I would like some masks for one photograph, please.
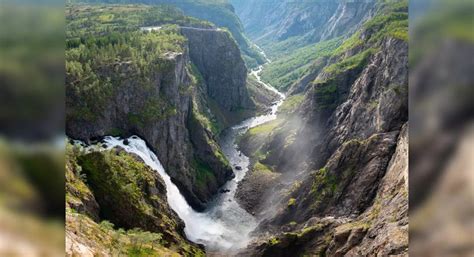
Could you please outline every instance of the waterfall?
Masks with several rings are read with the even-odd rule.
[[[273,104],[271,112],[267,114],[250,118],[224,132],[219,143],[224,153],[234,168],[235,178],[227,182],[223,187],[229,193],[221,193],[210,203],[208,209],[203,212],[196,212],[187,202],[167,173],[154,152],[146,145],[145,141],[137,136],[133,136],[127,139],[127,145],[122,138],[108,136],[104,138],[105,148],[94,145],[86,147],[84,151],[100,151],[117,147],[121,147],[127,152],[139,156],[144,162],[161,176],[165,183],[167,191],[167,201],[170,206],[185,223],[184,233],[189,240],[206,246],[206,250],[230,253],[246,246],[251,239],[250,234],[258,224],[255,218],[244,210],[235,200],[235,195],[239,182],[244,178],[249,166],[249,158],[239,151],[234,141],[238,135],[245,133],[248,129],[276,119],[278,107],[283,103],[285,96],[269,85],[260,81],[259,72],[254,72],[260,83],[279,93],[281,99]],[[77,141],[80,146],[84,144]],[[241,168],[236,169],[237,165]],[[262,67],[259,67],[260,72]]]
[[[114,137],[107,137],[103,140],[107,146],[106,149],[110,149],[116,147],[121,147],[126,151],[137,155],[150,167],[157,172],[163,179],[165,183],[167,191],[167,199],[170,206],[185,223],[185,233],[188,239],[194,242],[204,244],[209,250],[231,250],[245,247],[249,239],[249,234],[254,228],[256,224],[254,218],[239,207],[237,203],[226,200],[227,208],[223,211],[224,203],[216,203],[205,212],[200,213],[191,208],[185,199],[164,169],[157,157],[147,146],[145,141],[136,136],[133,136],[127,139],[128,143],[124,145],[124,140]]]

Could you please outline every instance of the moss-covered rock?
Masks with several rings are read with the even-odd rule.
[[[161,256],[165,254],[172,256],[204,256],[203,250],[185,239],[183,230],[184,224],[170,208],[167,202],[165,184],[158,174],[136,156],[130,154],[119,148],[98,152],[84,153],[68,144],[67,149],[66,183],[67,195],[66,223],[68,252],[72,255],[77,254],[125,254],[131,256]]]
[[[100,210],[99,214],[101,219],[109,220],[118,226],[126,229],[139,228],[150,231],[161,232],[172,238],[182,234],[183,224],[169,207],[166,198],[166,189],[164,183],[157,173],[150,168],[136,157],[129,154],[118,148],[110,151],[98,152],[82,155],[78,157],[79,164],[87,176],[87,182],[100,206]]]
[[[273,172],[272,168],[266,165],[259,162],[257,162],[252,166],[250,167],[244,179],[239,183],[238,188],[236,194],[236,198],[239,204],[246,210],[250,213],[254,215],[258,215],[262,210],[265,205],[265,199],[271,191],[271,187],[268,186],[273,184],[281,174]]]
[[[66,209],[71,209],[79,213],[89,216],[95,221],[99,221],[99,206],[94,195],[86,184],[87,180],[87,176],[82,169],[82,168],[77,162],[77,156],[79,155],[80,149],[67,143],[66,150],[66,158],[65,175],[66,181],[65,185],[66,193]]]

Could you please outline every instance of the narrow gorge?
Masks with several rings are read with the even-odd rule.
[[[364,256],[408,255],[408,124],[408,61],[407,38],[408,10],[407,1],[329,1],[313,2],[238,0],[132,1],[72,1],[67,6],[66,97],[66,132],[69,139],[66,156],[66,248],[68,256]]]

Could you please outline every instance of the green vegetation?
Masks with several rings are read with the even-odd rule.
[[[138,31],[141,27],[158,26],[173,24],[183,26],[212,27],[210,23],[186,16],[178,9],[171,6],[160,6],[154,7],[142,5],[69,5],[66,9],[66,41],[67,49],[76,46],[80,43],[84,44],[87,40],[108,43],[100,38],[95,39],[98,36],[105,36],[111,34],[116,36],[122,33]],[[98,46],[104,46],[104,44]]]
[[[66,174],[65,173],[66,183],[66,203],[68,204],[75,203],[90,199],[94,196],[86,184],[87,182],[87,174],[83,171],[81,166],[77,162],[76,156],[78,156],[80,152],[80,149],[67,143],[66,148],[66,170],[65,168]]]
[[[330,80],[323,83],[317,83],[314,90],[315,90],[316,96],[316,100],[318,104],[318,108],[321,110],[329,110],[337,107],[338,103],[339,105],[338,99],[339,97],[338,92],[337,81],[333,80]]]
[[[371,226],[371,223],[362,221],[353,221],[355,222],[346,223],[336,228],[336,231],[357,230],[356,229],[368,230]]]
[[[408,1],[403,0],[401,1],[380,1],[382,2],[380,14],[371,19],[364,24],[363,28],[344,41],[341,46],[334,51],[333,56],[337,56],[349,50],[368,43],[370,44],[378,42],[383,38],[388,36],[406,41],[408,41]],[[368,32],[373,33],[368,40],[362,40],[361,37],[362,33],[366,33]]]
[[[373,42],[377,42],[384,37],[388,36],[406,41],[408,41],[408,12],[392,12],[390,13],[377,16],[367,22],[364,26],[366,30],[375,31],[377,32],[369,38],[369,43]]]
[[[303,101],[305,97],[303,94],[296,94],[298,95],[293,95],[286,98],[282,105],[280,107],[278,111],[279,114],[290,114],[296,110],[301,104]]]
[[[339,75],[352,70],[362,69],[367,63],[369,59],[377,50],[373,48],[370,48],[348,58],[344,58],[338,62],[335,63],[329,66],[326,66],[323,71],[328,74],[329,78],[326,78],[325,81],[321,81],[318,79],[314,81],[314,90],[317,103],[320,110],[331,110],[335,108],[339,105],[340,101],[340,90],[338,86],[341,83],[338,75]]]
[[[366,65],[369,57],[374,53],[376,52],[376,49],[372,48],[370,48],[348,58],[345,58],[341,60],[341,61],[331,65],[324,68],[324,72],[332,74],[332,76],[335,76],[346,71],[358,68]]]
[[[53,121],[49,118],[53,112],[57,112],[64,103],[64,8],[60,5],[46,5],[37,1],[26,4],[15,2],[2,2],[0,9],[0,15],[2,23],[0,46],[0,71],[2,94],[2,105],[6,107],[1,113],[1,124],[7,124],[16,133],[20,129],[47,126],[50,135],[56,135],[64,132],[61,120]],[[61,116],[58,112],[57,119]]]
[[[247,89],[249,93],[250,97],[254,103],[256,107],[256,115],[260,115],[264,114],[268,112],[268,108],[272,103],[278,99],[278,95],[274,92],[269,90],[263,85],[257,81],[256,77],[251,73],[247,78]]]
[[[355,138],[351,139],[343,143],[344,146],[348,146],[353,145],[351,146],[358,145],[366,145],[370,143],[375,140],[379,139],[381,135],[375,134],[368,138],[364,140],[365,139]]]
[[[410,25],[413,30],[412,36],[409,43],[417,46],[410,49],[409,59],[410,66],[416,65],[421,58],[428,56],[432,53],[439,50],[444,41],[439,39],[451,40],[458,42],[465,42],[469,44],[474,44],[474,33],[472,33],[472,14],[474,11],[474,7],[470,1],[439,1],[434,5],[437,8],[433,8],[424,15],[422,19]],[[441,12],[437,10],[444,10]]]
[[[194,124],[194,129],[198,130],[200,126],[205,130],[209,131],[214,135],[218,135],[221,131],[222,125],[219,123],[210,110],[203,110],[204,107],[200,106],[197,102],[201,103],[204,101],[196,101],[196,99],[193,99],[192,110],[192,124]],[[205,137],[206,142],[210,147],[215,158],[224,166],[230,167],[229,162],[221,150],[220,147],[214,139],[207,133],[203,131],[202,136]],[[214,183],[215,178],[210,180]],[[198,167],[201,165],[194,165]],[[205,176],[208,178],[210,176]]]
[[[173,6],[171,20],[175,20],[173,10],[180,10],[181,14],[199,19],[208,21],[207,24],[213,23],[220,27],[228,29],[242,51],[243,57],[248,67],[252,68],[260,64],[264,63],[264,58],[246,37],[243,32],[243,28],[237,16],[228,2],[224,0],[183,0],[179,1],[171,0],[155,0],[151,1],[147,0],[72,0],[72,2],[100,3],[117,4],[148,4],[161,6],[161,8],[165,6],[169,7]],[[97,18],[103,22],[107,22],[112,18],[107,14]],[[178,23],[183,25],[187,24],[191,26],[200,25],[195,23],[196,19],[193,19],[193,23]],[[140,5],[134,5],[135,7],[139,8],[143,7]],[[169,20],[164,20],[165,23],[169,23]]]
[[[196,187],[200,189],[202,191],[207,191],[204,189],[208,188],[208,185],[213,184],[217,184],[217,180],[210,166],[196,158],[193,164],[193,165],[197,172],[196,171],[195,179],[195,183]]]
[[[287,207],[292,207],[296,205],[296,199],[295,198],[291,198],[288,200]]]
[[[298,50],[299,49],[309,45],[309,44],[314,43],[313,38],[309,35],[305,35],[303,36],[296,36],[290,37],[282,41],[276,43],[271,41],[265,42],[260,42],[260,46],[267,50],[266,53],[271,60],[278,59],[282,58]]]
[[[162,183],[154,171],[133,156],[117,149],[86,154],[78,147],[67,144],[66,149],[66,197],[67,201],[66,216],[66,229],[80,238],[88,245],[93,245],[92,249],[98,253],[108,253],[114,256],[124,255],[129,256],[204,256],[203,251],[188,242],[180,235],[177,222],[168,207],[164,192],[156,192],[160,190],[156,183]],[[87,210],[92,207],[87,207],[91,202],[96,200],[100,207],[99,218],[84,210],[82,206]],[[83,174],[87,174],[87,179],[83,180]]]
[[[200,108],[197,103],[197,101],[193,101],[193,116],[196,120],[199,123],[207,130],[212,132],[214,135],[218,135],[221,131],[221,126],[222,125],[217,122],[216,118],[213,117],[209,111],[202,110],[202,107]]]
[[[334,175],[329,172],[327,168],[322,168],[313,174],[313,182],[311,191],[311,195],[316,198],[316,202],[319,202],[326,197],[331,196],[335,194],[338,188],[338,178]]]
[[[87,176],[88,182],[97,198],[107,197],[109,203],[116,203],[116,208],[125,208],[131,210],[135,213],[135,218],[146,220],[148,215],[153,215],[152,208],[147,197],[145,188],[151,188],[155,187],[156,180],[155,173],[147,166],[130,155],[122,151],[117,153],[110,151],[98,152],[80,156],[78,158],[83,171]],[[114,217],[115,215],[114,211],[119,211],[116,209],[109,209],[103,208],[103,216]]]
[[[375,110],[379,104],[378,100],[373,100],[369,102],[368,103],[368,109],[371,110]]]
[[[285,91],[296,81],[303,76],[306,71],[310,68],[313,61],[319,58],[330,56],[333,52],[341,43],[341,38],[338,38],[326,41],[303,47],[294,51],[283,57],[271,63],[269,63],[262,73],[262,79],[278,89]]]
[[[130,6],[81,6],[68,7],[67,14],[66,85],[68,113],[68,117],[90,121],[96,121],[120,88],[121,84],[125,84],[128,80],[132,80],[144,90],[151,87],[151,79],[156,72],[164,72],[173,68],[173,62],[167,59],[169,53],[182,53],[185,39],[174,25],[164,25],[160,30],[146,33],[139,30],[140,26],[148,25],[152,22],[161,23],[165,22],[192,23],[198,22],[184,16],[174,9],[169,7],[157,8]],[[139,112],[131,112],[128,118],[130,123],[138,125],[148,122],[163,119],[176,114],[176,109],[168,103],[166,99],[144,98],[142,107]]]
[[[263,164],[260,162],[256,162],[254,166],[253,167],[252,171],[258,173],[265,173],[270,174],[268,173],[273,173],[273,170],[269,167],[268,166]]]
[[[299,242],[306,242],[312,238],[313,236],[314,238],[315,233],[320,231],[324,229],[324,226],[321,224],[317,224],[317,225],[305,227],[305,228],[291,232],[287,232],[283,233],[278,236],[271,237],[268,241],[267,243],[269,247],[275,246],[280,247],[280,243],[282,248],[288,247],[288,243],[294,246],[296,244],[297,246]]]
[[[349,50],[359,46],[363,44],[364,42],[360,39],[361,33],[362,32],[358,31],[357,32],[347,39],[334,51],[333,56],[337,56]]]
[[[267,135],[271,133],[273,131],[280,126],[283,121],[284,120],[279,119],[275,119],[275,120],[268,122],[258,126],[252,128],[248,130],[249,135]]]
[[[268,242],[269,245],[272,246],[276,245],[280,243],[279,239],[276,237],[272,237]]]
[[[155,257],[164,256],[171,256],[176,257],[184,255],[187,256],[204,256],[204,252],[196,247],[192,246],[183,240],[177,245],[170,246],[169,242],[164,239],[162,234],[142,230],[138,228],[127,230],[120,228],[115,228],[115,225],[105,219],[98,224],[85,215],[68,211],[66,215],[66,229],[71,232],[83,238],[84,242],[91,242],[94,250],[111,254],[113,256],[135,256],[142,257],[151,256]]]

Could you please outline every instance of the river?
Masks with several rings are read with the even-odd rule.
[[[179,191],[177,187],[171,180],[155,154],[147,146],[145,141],[136,136],[128,137],[128,144],[124,144],[124,139],[113,137],[105,137],[104,142],[108,146],[104,149],[110,149],[119,146],[131,153],[138,155],[146,164],[159,173],[166,185],[167,191],[167,199],[170,206],[185,223],[185,233],[188,239],[196,243],[205,245],[207,251],[214,252],[223,252],[230,255],[234,251],[245,247],[251,238],[250,234],[258,224],[254,217],[241,208],[234,198],[238,184],[244,177],[248,170],[249,158],[239,151],[235,142],[237,137],[251,128],[276,119],[277,111],[284,100],[285,96],[269,85],[262,82],[260,78],[261,66],[251,72],[262,85],[279,94],[280,99],[271,106],[271,110],[267,114],[250,118],[226,130],[221,134],[219,142],[223,152],[233,167],[235,178],[229,181],[222,188],[228,190],[228,193],[219,193],[204,212],[198,212],[191,208]],[[89,146],[86,150],[91,151],[104,150],[96,146]]]

